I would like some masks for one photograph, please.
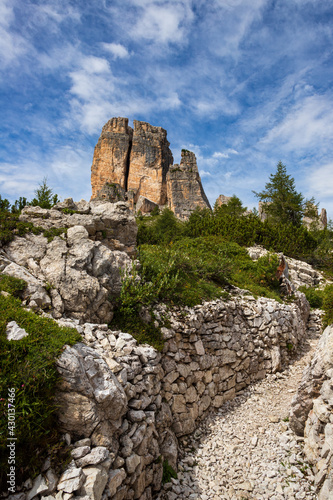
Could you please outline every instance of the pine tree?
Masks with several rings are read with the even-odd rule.
[[[259,193],[254,191],[254,193],[264,204],[264,210],[268,217],[273,222],[281,222],[285,224],[291,223],[296,226],[300,226],[302,220],[305,202],[302,194],[296,191],[294,178],[290,177],[287,173],[286,166],[280,161],[277,166],[277,170],[275,174],[270,174],[270,180],[265,186],[265,190]]]
[[[53,190],[47,185],[47,178],[45,177],[42,182],[39,186],[35,191],[36,198],[31,201],[30,205],[34,206],[38,206],[42,208],[49,209],[54,205],[60,201],[57,194],[53,194]]]

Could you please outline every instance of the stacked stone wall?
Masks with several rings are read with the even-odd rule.
[[[73,461],[67,471],[53,482],[53,489],[44,498],[70,499],[72,495],[97,500],[152,499],[161,488],[164,461],[176,468],[178,456],[178,437],[194,432],[199,421],[210,409],[219,407],[248,385],[276,370],[292,356],[306,332],[309,307],[303,294],[298,294],[296,301],[288,306],[270,299],[241,295],[226,301],[218,300],[194,307],[167,312],[165,305],[158,306],[155,311],[157,321],[162,325],[167,315],[170,327],[162,327],[165,343],[162,354],[152,347],[139,345],[130,334],[109,330],[107,325],[90,324],[78,325],[78,321],[61,319],[57,321],[62,325],[74,325],[82,334],[84,342],[72,347],[67,347],[57,362],[62,381],[58,389],[59,418],[64,432],[71,436]],[[42,484],[47,492],[47,477],[45,472],[35,480],[32,491]]]

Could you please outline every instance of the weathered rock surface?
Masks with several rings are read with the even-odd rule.
[[[105,201],[95,200],[88,203],[84,200],[74,203],[72,199],[67,199],[72,201],[71,213],[63,212],[63,202],[49,210],[38,207],[25,207],[20,216],[20,220],[27,222],[31,222],[36,226],[49,230],[53,228],[68,228],[76,226],[82,226],[88,231],[89,237],[92,241],[100,241],[112,250],[119,250],[124,251],[130,254],[134,253],[136,242],[137,228],[134,217],[131,213],[127,203],[120,201],[116,203],[112,203]]]
[[[24,329],[20,328],[18,324],[14,321],[12,321],[7,324],[6,331],[6,336],[7,340],[11,341],[15,341],[20,340],[27,336],[28,336],[28,334]]]
[[[145,214],[151,213],[154,209],[158,209],[159,205],[148,199],[143,196],[139,196],[138,202],[136,204],[136,211]]]
[[[216,206],[221,206],[229,203],[229,201],[233,198],[231,197],[226,196],[222,194],[220,194],[215,203],[216,203]]]
[[[304,450],[307,458],[314,467],[314,480],[319,500],[328,500],[332,497],[333,485],[333,420],[332,416],[333,402],[333,325],[327,327],[319,341],[315,352],[310,364],[303,373],[302,381],[292,402],[290,417],[290,427],[298,434],[304,436]]]
[[[129,160],[130,148],[133,132],[132,128],[128,126],[128,118],[112,118],[104,125],[101,135],[95,148],[91,172],[92,194],[92,198],[107,196],[107,194],[111,195],[111,192],[107,193],[101,190],[106,185],[111,187],[117,185],[124,190],[127,190],[127,183]],[[118,201],[112,199],[108,201]],[[114,192],[115,197],[117,192]]]
[[[173,157],[170,149],[166,131],[162,128],[153,126],[146,122],[134,121],[134,131],[128,126],[128,118],[112,118],[103,128],[102,133],[96,146],[94,154],[91,179],[92,185],[92,199],[103,199],[111,201],[127,199],[131,208],[142,213],[148,213],[158,206],[169,206],[179,217],[188,217],[196,207],[210,207],[208,200],[203,190],[194,154],[188,151],[182,152],[181,165],[173,165]]]
[[[130,157],[130,162],[127,189],[134,192],[136,202],[140,194],[157,204],[162,205],[166,204],[167,198],[166,176],[170,166],[173,162],[172,154],[169,148],[169,143],[167,140],[167,133],[163,128],[153,126],[148,123],[134,120],[134,126],[133,139]]]
[[[59,388],[61,395],[56,398],[59,409],[58,414],[59,420],[64,431],[78,437],[89,438],[98,425],[106,421],[115,427],[119,426],[121,416],[126,412],[127,400],[125,393],[115,376],[101,357],[96,351],[82,344],[77,344],[72,347],[67,347],[57,361],[57,367],[62,378]],[[104,454],[98,462],[89,454],[78,460],[80,466],[99,463],[108,457]]]
[[[131,254],[134,250],[137,227],[133,216],[129,214],[128,207],[123,203],[90,202],[89,206],[90,214],[65,214],[60,210],[45,210],[38,207],[28,207],[23,210],[21,218],[49,230],[53,228],[67,228],[67,232],[55,237],[52,241],[41,235],[28,234],[23,237],[17,237],[0,251],[0,269],[4,273],[24,280],[29,284],[23,296],[30,308],[51,310],[54,317],[59,318],[64,314],[82,321],[111,322],[113,306],[109,296],[119,296],[121,285],[120,269],[131,268],[131,260],[125,250]],[[100,233],[102,241],[97,241]]]
[[[181,155],[181,161],[179,165],[175,164],[171,166],[167,176],[168,206],[178,217],[187,219],[196,208],[207,208],[211,209],[209,202],[204,192],[199,175],[195,154],[186,150],[182,150]]]
[[[313,217],[305,216],[302,221],[303,225],[304,225],[309,229],[317,229],[322,230],[326,228],[327,226],[327,212],[325,208],[322,208],[320,214],[317,213],[317,207],[313,204],[313,209],[315,213]]]
[[[321,273],[305,262],[288,257],[282,256],[282,254],[278,254],[284,259],[286,266],[284,273],[287,279],[289,279],[297,290],[300,286],[313,287],[324,284],[326,280]],[[256,245],[247,248],[250,257],[254,260],[256,260],[263,256],[268,254],[268,251],[260,245]]]

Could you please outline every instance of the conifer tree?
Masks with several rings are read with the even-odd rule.
[[[265,190],[258,193],[254,191],[254,193],[264,204],[264,210],[268,217],[273,222],[281,222],[285,224],[291,223],[296,226],[301,226],[305,202],[302,194],[296,191],[294,178],[287,174],[286,166],[280,161],[277,166],[276,174],[271,174],[269,182],[265,186]]]
[[[47,178],[45,177],[42,182],[39,186],[35,191],[36,197],[29,203],[33,206],[38,206],[42,208],[49,209],[54,205],[60,201],[57,194],[53,194],[53,190],[47,185]]]

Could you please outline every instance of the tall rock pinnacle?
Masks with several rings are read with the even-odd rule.
[[[168,206],[178,217],[187,218],[196,207],[211,207],[202,186],[194,153],[183,150],[180,165],[173,165],[173,158],[167,138],[167,133],[163,128],[153,126],[146,122],[134,121],[134,130],[128,126],[128,118],[112,118],[104,125],[101,135],[95,148],[93,162],[91,170],[92,199],[97,198],[113,201],[120,199],[127,199],[133,209],[148,212],[157,206],[162,207]]]
[[[101,189],[107,184],[114,184],[118,185],[126,191],[126,184],[128,176],[129,159],[130,145],[132,141],[133,132],[132,128],[128,126],[128,118],[112,118],[104,125],[101,135],[95,148],[91,172],[92,198],[97,197]]]
[[[167,201],[167,197],[166,176],[170,166],[173,162],[173,157],[167,139],[167,133],[162,127],[154,127],[148,123],[135,120],[133,138],[130,159],[130,168],[129,172],[127,190],[134,192],[134,200],[137,201],[140,195],[145,197],[159,205],[164,205]]]
[[[211,208],[202,186],[194,153],[183,149],[181,153],[181,162],[170,167],[167,177],[168,200],[168,204],[171,210],[180,218],[188,218],[193,210],[197,207],[204,208]]]

